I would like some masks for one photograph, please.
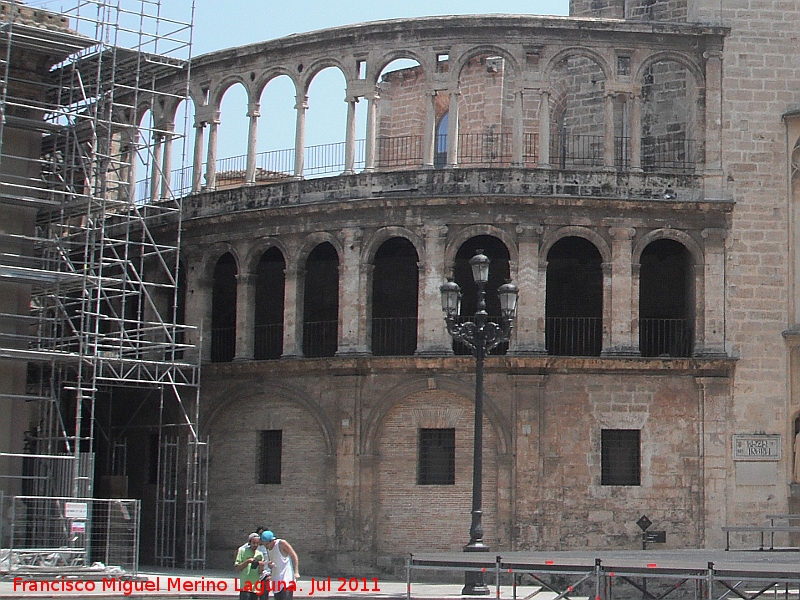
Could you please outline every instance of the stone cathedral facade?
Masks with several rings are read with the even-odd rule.
[[[496,288],[510,278],[521,290],[512,340],[486,359],[483,494],[485,541],[493,550],[639,548],[641,514],[667,533],[666,548],[723,548],[722,526],[760,524],[768,513],[800,512],[795,437],[800,429],[800,304],[798,297],[800,203],[800,7],[791,2],[683,0],[571,0],[571,17],[512,15],[436,17],[357,24],[225,50],[195,58],[192,68],[195,137],[192,191],[185,201],[181,311],[186,324],[202,326],[202,429],[211,439],[209,482],[209,565],[227,568],[233,550],[256,524],[266,524],[291,541],[310,569],[350,564],[388,567],[410,551],[458,551],[469,540],[475,359],[446,334],[438,288],[451,276],[463,290],[462,314],[474,315],[476,291],[466,262],[480,249],[491,258],[488,313],[497,316]],[[339,162],[316,159],[304,142],[308,85],[326,67],[341,71],[348,113]],[[259,121],[270,118],[260,94],[276,78],[288,79],[295,88],[296,134],[294,149],[264,157],[255,152]],[[216,146],[222,96],[235,84],[247,90],[250,136],[241,170],[225,168]],[[356,113],[367,111],[364,140],[356,134]],[[157,115],[169,130],[174,106]]]

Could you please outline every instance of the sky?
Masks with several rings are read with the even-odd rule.
[[[567,15],[569,0],[567,0],[451,0],[229,0],[195,0],[194,54],[197,55],[224,48],[277,38],[296,33],[301,33],[343,25],[398,18],[444,15],[497,13],[511,14]],[[164,0],[171,3],[191,0]]]

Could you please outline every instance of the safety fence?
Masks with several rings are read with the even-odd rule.
[[[611,600],[615,598],[640,598],[644,600],[660,600],[668,596],[701,600],[722,600],[728,598],[755,600],[763,596],[774,599],[793,600],[800,597],[800,565],[795,556],[773,561],[737,560],[718,565],[711,561],[664,558],[664,565],[659,558],[645,551],[641,553],[623,553],[615,559],[608,559],[568,556],[547,559],[516,553],[514,557],[494,556],[488,553],[468,553],[460,555],[410,555],[406,561],[407,600],[413,598],[412,573],[425,570],[462,572],[470,585],[484,585],[483,595],[490,595],[492,586],[496,599],[500,599],[502,586],[512,586],[512,598],[516,600],[518,587],[522,585],[537,587],[527,598],[536,595],[552,600],[589,597],[598,600]]]
[[[5,496],[0,493],[0,513],[7,517],[4,532],[0,523],[0,539],[3,547],[0,551],[0,572],[77,572],[94,567],[114,567],[133,574],[138,572],[140,520],[140,499],[108,499],[30,496]]]

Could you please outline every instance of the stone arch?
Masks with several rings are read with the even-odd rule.
[[[268,379],[253,379],[229,389],[224,387],[215,388],[219,403],[203,422],[215,442],[210,446],[209,510],[214,516],[210,534],[228,548],[234,548],[241,543],[241,534],[252,529],[254,515],[263,515],[266,495],[270,516],[269,526],[283,533],[298,547],[332,548],[331,534],[334,530],[335,499],[329,492],[336,478],[333,426],[328,418],[304,390]],[[279,486],[259,482],[258,476],[261,448],[261,431],[276,429],[282,432],[281,481]],[[228,493],[237,498],[237,510],[232,511],[222,498]],[[319,517],[309,521],[303,517],[309,514]]]
[[[502,57],[512,68],[511,77],[516,78],[521,77],[521,68],[515,56],[503,47],[488,44],[478,46],[471,48],[460,54],[454,65],[453,74],[455,81],[460,81],[463,70],[471,59],[480,56],[492,56],[496,55]]]
[[[361,454],[368,455],[374,454],[376,444],[382,425],[391,409],[410,395],[422,391],[430,389],[430,379],[418,379],[401,383],[383,393],[382,400],[374,406],[362,424],[362,431],[359,445]],[[501,411],[490,395],[484,391],[484,414],[496,431],[498,443],[498,455],[507,455],[512,447],[512,432]],[[462,397],[471,403],[475,393],[475,388],[464,382],[450,377],[436,376],[434,380],[436,389],[441,389]]]
[[[423,54],[413,49],[403,49],[399,50],[393,50],[382,55],[374,61],[375,71],[369,70],[370,65],[368,63],[368,70],[367,79],[373,85],[378,85],[378,79],[385,68],[390,64],[396,60],[408,59],[416,61],[423,72],[426,76],[433,71],[430,63]]]
[[[252,397],[262,393],[257,387],[287,402],[296,404],[308,411],[312,416],[319,427],[323,437],[327,455],[332,456],[334,452],[334,427],[332,422],[320,407],[304,390],[281,382],[259,379],[255,387],[252,382],[239,383],[227,391],[223,400],[201,418],[200,427],[205,431],[212,428],[216,420],[232,406],[246,397]]]
[[[211,91],[209,95],[209,105],[213,110],[218,111],[220,110],[222,101],[226,93],[237,84],[241,84],[245,90],[249,99],[250,93],[250,89],[246,81],[238,74],[233,74],[226,77],[216,84]]]
[[[675,62],[682,65],[692,74],[699,89],[705,88],[705,79],[703,69],[690,57],[682,53],[674,51],[660,51],[647,56],[637,67],[632,79],[633,82],[641,81],[648,67],[660,62]]]
[[[380,552],[391,547],[406,552],[413,548],[444,551],[454,550],[462,546],[466,534],[463,516],[469,509],[472,492],[472,458],[474,418],[471,397],[475,391],[459,390],[438,376],[433,389],[425,378],[418,382],[415,390],[407,386],[404,394],[385,407],[371,434],[372,444],[366,474],[376,487],[372,507],[377,518],[375,528],[375,543]],[[510,465],[500,433],[487,409],[483,415],[483,458],[484,462],[483,493],[484,510],[483,525],[487,541],[494,546],[507,536],[508,523],[503,517],[508,511]],[[450,465],[452,479],[438,483],[421,481],[418,468],[421,429],[450,430],[454,437],[454,463]],[[407,530],[410,534],[398,544],[393,533],[400,529]],[[412,510],[400,510],[411,503]],[[447,506],[451,509],[442,511],[442,506]]]
[[[412,231],[402,226],[387,226],[376,231],[367,241],[362,247],[361,262],[362,265],[373,264],[375,259],[375,255],[383,243],[392,238],[397,237],[401,237],[407,239],[415,248],[421,261],[424,248],[424,240],[418,235]]]
[[[295,74],[290,69],[280,66],[279,66],[258,75],[253,83],[253,97],[257,100],[261,98],[266,87],[273,80],[286,75],[293,83],[295,90],[295,96],[300,88],[300,85]]]
[[[341,240],[335,235],[328,232],[315,232],[307,236],[303,239],[294,255],[294,259],[293,263],[295,268],[302,270],[308,257],[315,247],[324,242],[328,242],[335,248],[341,265],[344,258],[344,249]]]
[[[323,57],[316,60],[309,65],[305,66],[301,77],[296,87],[302,94],[307,96],[311,85],[315,77],[322,71],[328,68],[335,68],[339,70],[346,83],[350,81],[347,68],[337,59],[330,57]]]
[[[635,244],[632,254],[632,261],[634,265],[640,263],[642,253],[649,244],[660,239],[669,239],[677,242],[683,245],[690,253],[692,257],[694,265],[702,265],[704,261],[704,253],[702,249],[688,233],[679,230],[669,229],[658,229],[647,233]]]
[[[606,81],[613,81],[613,69],[604,55],[592,49],[583,47],[567,47],[558,52],[550,59],[545,67],[542,71],[544,81],[550,81],[556,68],[563,60],[575,57],[582,57],[590,60],[596,63],[602,71]]]
[[[290,255],[286,246],[279,238],[270,237],[258,241],[251,247],[241,261],[241,272],[244,274],[250,274],[254,273],[263,254],[268,250],[275,247],[280,251],[288,265]]]
[[[593,230],[582,226],[568,226],[557,229],[543,238],[540,254],[541,260],[545,261],[548,254],[553,245],[560,240],[569,237],[581,237],[591,242],[597,249],[601,255],[603,263],[611,263],[611,249],[607,242],[600,234]]]
[[[463,228],[458,231],[448,243],[445,252],[445,265],[453,265],[456,255],[461,246],[468,240],[476,236],[485,235],[496,237],[504,243],[509,252],[509,259],[512,277],[516,274],[518,262],[518,251],[516,237],[503,228],[488,224],[475,224]]]
[[[209,280],[213,279],[214,270],[217,262],[225,253],[230,253],[236,262],[237,272],[242,272],[242,262],[238,251],[235,246],[229,243],[217,243],[206,249],[201,258],[201,267],[200,271],[203,277]]]

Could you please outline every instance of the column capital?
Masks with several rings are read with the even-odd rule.
[[[344,243],[351,242],[360,242],[363,238],[364,232],[362,228],[358,227],[350,227],[341,229],[337,234],[337,238]]]
[[[426,238],[431,237],[442,238],[446,236],[448,231],[448,225],[427,224],[422,227],[423,234],[424,234]]]
[[[248,110],[246,114],[247,117],[261,117],[260,110],[260,103],[256,102],[253,102],[248,105]]]
[[[629,240],[633,238],[636,232],[635,228],[631,227],[622,227],[614,226],[609,228],[609,235],[616,240]]]
[[[516,225],[516,233],[518,234],[520,241],[536,241],[544,232],[544,227],[541,225]]]
[[[309,97],[303,94],[298,94],[296,97],[296,103],[294,107],[297,110],[307,110],[309,106],[308,101]]]
[[[710,244],[716,243],[717,244],[723,244],[727,236],[727,230],[720,228],[706,228],[701,231],[701,236]]]

